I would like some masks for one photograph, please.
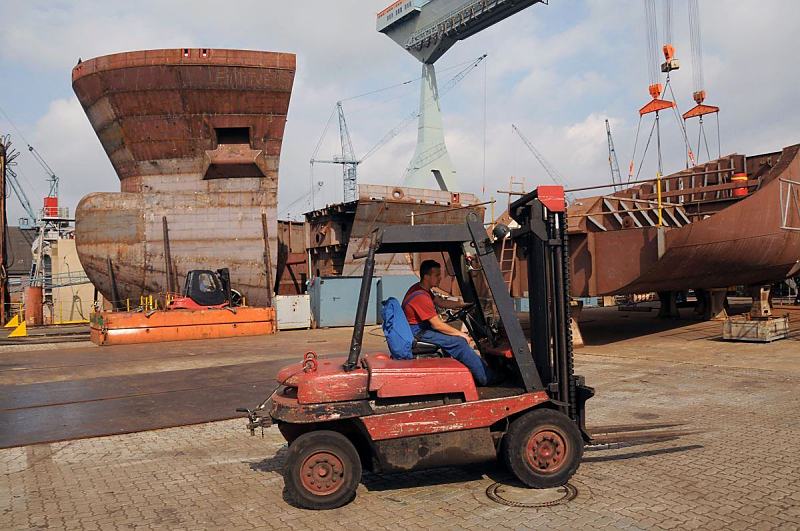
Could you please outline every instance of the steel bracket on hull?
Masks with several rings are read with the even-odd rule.
[[[800,231],[800,182],[782,178],[780,180],[780,196],[781,218],[781,230]]]

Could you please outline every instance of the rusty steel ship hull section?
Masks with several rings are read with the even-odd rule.
[[[800,274],[800,230],[786,230],[785,225],[800,227],[800,209],[784,207],[788,181],[800,182],[800,145],[792,145],[778,152],[749,157],[733,155],[665,177],[662,181],[661,226],[658,221],[658,202],[655,184],[642,184],[610,195],[579,198],[569,206],[571,293],[574,297],[702,289],[720,289],[738,285],[762,285]],[[523,296],[528,289],[523,275],[515,274],[511,288],[515,296]],[[525,271],[525,257],[518,256],[515,271]],[[732,180],[733,175],[747,175],[747,181]]]
[[[358,199],[352,202],[333,205],[307,213],[306,220],[309,236],[308,250],[312,276],[361,276],[365,260],[353,258],[367,249],[371,235],[375,230],[393,225],[430,224],[462,224],[472,211],[483,220],[484,208],[477,197],[473,194],[416,188],[363,184],[358,186]],[[447,265],[450,258],[444,253],[397,253],[376,256],[375,275],[404,275],[417,274],[420,261],[429,258]],[[441,287],[447,291],[451,288],[449,280],[445,280],[445,285]]]
[[[120,179],[120,193],[92,193],[81,200],[76,212],[76,241],[79,257],[90,279],[108,299],[112,292],[107,260],[111,260],[119,298],[137,300],[140,295],[167,291],[163,218],[167,218],[168,236],[174,272],[180,286],[188,270],[230,267],[233,286],[245,293],[249,304],[265,305],[270,287],[267,279],[263,218],[265,214],[273,280],[278,255],[277,202],[279,158],[295,70],[295,55],[282,53],[210,49],[171,49],[121,53],[80,62],[73,71],[73,88]]]

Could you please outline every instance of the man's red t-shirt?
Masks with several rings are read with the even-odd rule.
[[[402,307],[407,320],[410,325],[417,325],[429,320],[437,315],[431,292],[422,287],[418,282],[409,288],[403,300]]]

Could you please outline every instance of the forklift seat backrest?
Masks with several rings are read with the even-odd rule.
[[[392,359],[413,359],[412,348],[414,341],[414,336],[399,301],[395,297],[390,297],[381,304],[383,304],[381,312],[382,320],[382,327],[391,355]]]
[[[432,343],[417,340],[413,335],[404,312],[397,299],[391,297],[383,302],[382,314],[384,334],[391,354],[391,359],[404,360],[432,357],[444,357],[441,347]]]

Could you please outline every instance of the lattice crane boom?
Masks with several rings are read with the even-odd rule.
[[[16,165],[15,159],[19,156],[19,152],[13,148],[9,135],[0,136],[0,140],[6,149],[6,170],[7,182],[11,187],[15,195],[28,216],[32,224],[37,222],[37,216],[24,190],[19,182],[17,174],[11,167]],[[51,169],[51,174],[55,176]]]
[[[609,156],[609,162],[612,181],[616,189],[618,185],[622,185],[622,179],[618,160],[612,137],[609,120],[606,118],[605,123]]]
[[[341,149],[341,159],[343,166],[343,198],[344,202],[350,202],[356,200],[357,190],[357,167],[360,162],[355,156],[351,138],[343,110],[342,102],[340,100],[337,104]]]
[[[525,145],[534,156],[554,183],[567,189],[566,180],[560,172],[554,167],[547,160],[534,146],[531,142],[521,131],[515,124],[512,124],[513,131],[518,135]],[[572,200],[571,194],[567,194],[568,199]]]

